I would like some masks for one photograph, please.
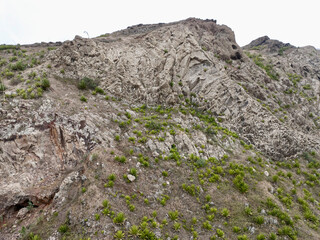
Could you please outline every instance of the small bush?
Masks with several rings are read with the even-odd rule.
[[[169,211],[168,214],[169,217],[172,221],[177,220],[177,219],[179,215],[178,211],[176,210],[174,211]]]
[[[125,220],[126,219],[124,214],[125,213],[121,212],[119,213],[114,217],[113,222],[117,224],[122,224]]]
[[[44,78],[41,83],[41,87],[45,90],[46,90],[50,87],[50,83],[48,79]]]
[[[125,235],[123,232],[124,231],[119,230],[114,234],[114,238],[120,240],[124,239]]]
[[[243,193],[247,192],[249,187],[248,186],[244,181],[244,179],[242,175],[238,175],[234,178],[233,182],[234,184],[238,189],[241,193]]]
[[[137,237],[140,233],[139,227],[136,225],[132,225],[132,226],[129,231],[129,236],[134,236],[132,237],[136,236]]]
[[[219,238],[220,236],[220,238],[224,237],[224,233],[221,229],[217,229],[216,232]]]
[[[278,234],[281,235],[286,235],[290,238],[294,240],[298,238],[296,236],[297,234],[298,233],[289,226],[283,226],[283,227],[278,229]]]
[[[270,233],[269,238],[271,240],[276,240],[277,238],[276,234],[274,233]]]
[[[103,200],[102,204],[104,208],[105,208],[109,207],[109,203],[108,200]]]
[[[131,168],[129,172],[130,174],[136,177],[137,177],[137,169],[135,168]]]
[[[105,93],[103,89],[99,87],[95,87],[95,92],[100,94],[104,95]]]
[[[58,230],[58,232],[60,232],[62,234],[66,233],[68,230],[68,225],[64,224],[60,226]]]
[[[5,85],[2,83],[0,83],[0,91],[1,93],[5,91],[6,89]]]
[[[222,216],[227,217],[231,216],[230,215],[230,213],[228,209],[227,208],[223,208],[221,212]]]
[[[264,234],[260,234],[257,236],[257,240],[266,240],[266,238]]]
[[[5,73],[5,77],[8,79],[12,78],[14,75],[14,73],[9,71],[6,71]]]
[[[255,222],[260,225],[264,223],[264,217],[262,216],[258,216],[255,218]]]
[[[213,229],[212,228],[212,225],[210,224],[208,220],[204,222],[203,221],[202,228],[209,230]]]
[[[162,174],[162,176],[167,177],[168,176],[168,172],[167,171],[163,171]]]
[[[85,102],[87,102],[87,98],[83,96],[81,96],[80,99],[80,101]]]
[[[246,236],[248,235],[241,235],[237,236],[237,239],[240,240],[248,240],[250,239]]]
[[[89,89],[94,90],[98,85],[98,81],[87,77],[85,77],[81,79],[78,84],[78,88],[81,90]]]
[[[241,228],[237,226],[234,226],[233,229],[234,234],[235,233],[239,233],[241,230]]]
[[[108,180],[115,181],[116,177],[116,175],[112,173],[112,175],[111,173],[108,177]]]
[[[278,175],[274,175],[272,178],[272,180],[274,183],[278,182],[279,176]]]
[[[39,235],[35,235],[32,233],[31,232],[28,236],[28,239],[31,240],[41,240],[41,237]]]
[[[25,65],[22,61],[18,61],[18,62],[12,65],[10,65],[11,70],[16,71],[21,71],[25,70],[26,67],[26,63]]]
[[[15,56],[12,57],[8,60],[11,62],[17,61],[19,59]]]
[[[117,156],[116,155],[115,160],[119,162],[124,163],[126,162],[126,157],[124,156]]]

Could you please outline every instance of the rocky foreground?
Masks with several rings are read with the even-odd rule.
[[[263,36],[242,48],[237,45],[231,29],[212,20],[191,19],[168,24],[139,25],[91,39],[77,37],[71,42],[16,46],[0,45],[0,52],[0,239],[246,239],[319,239],[319,176],[319,134],[320,52],[311,46],[299,48]]]

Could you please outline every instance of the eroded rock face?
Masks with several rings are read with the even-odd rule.
[[[27,206],[29,202],[37,206],[50,203],[58,189],[63,178],[66,172],[78,170],[80,161],[85,158],[85,153],[93,148],[94,144],[91,138],[92,130],[87,127],[85,122],[75,117],[72,119],[67,116],[60,116],[56,113],[52,113],[54,103],[49,100],[45,100],[40,107],[36,104],[24,103],[16,101],[11,103],[11,107],[18,110],[16,111],[5,110],[5,117],[1,120],[0,149],[0,166],[1,176],[0,183],[1,187],[0,192],[0,215],[8,211],[13,213],[23,207]]]
[[[309,130],[314,128],[314,122],[305,120],[305,115],[316,109],[306,106],[306,110],[288,111],[288,120],[285,124],[279,121],[280,117],[272,113],[273,109],[277,108],[280,101],[284,105],[293,104],[304,99],[294,99],[292,103],[284,93],[284,83],[289,81],[287,73],[298,72],[303,76],[309,76],[302,81],[311,82],[316,89],[317,83],[312,80],[317,75],[318,69],[315,61],[305,57],[301,63],[305,66],[290,66],[303,59],[302,55],[311,50],[303,49],[297,49],[290,45],[264,37],[254,41],[244,49],[261,48],[266,57],[266,61],[271,61],[280,75],[280,82],[272,81],[264,70],[255,65],[235,42],[233,32],[226,26],[217,25],[214,21],[204,21],[196,19],[190,19],[167,25],[137,26],[112,34],[105,38],[88,39],[77,37],[72,41],[67,42],[61,47],[48,56],[53,65],[57,67],[56,75],[73,79],[79,79],[86,76],[101,80],[101,85],[105,90],[129,101],[138,103],[175,105],[180,101],[179,96],[189,97],[194,94],[194,100],[202,109],[211,110],[215,116],[223,115],[224,123],[227,127],[239,133],[241,137],[261,151],[278,160],[296,155],[309,148],[317,148],[318,139],[309,134]],[[281,48],[287,50],[292,54],[279,58],[278,53]],[[59,73],[60,67],[66,70],[65,77]]]

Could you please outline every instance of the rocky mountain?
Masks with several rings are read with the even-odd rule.
[[[313,47],[296,47],[264,36],[241,48],[235,41],[235,36],[231,29],[214,21],[190,18],[182,21],[166,24],[139,25],[91,39],[77,36],[72,41],[15,46],[0,45],[0,98],[0,239],[239,239],[319,239],[319,189],[319,174],[320,52]]]

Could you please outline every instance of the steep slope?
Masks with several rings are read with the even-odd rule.
[[[219,25],[213,20],[191,19],[168,24],[140,25],[92,39],[77,37],[72,41],[47,45],[43,44],[27,46],[2,46],[0,64],[3,83],[0,88],[4,98],[1,103],[0,132],[0,209],[1,239],[35,239],[39,236],[44,239],[140,239],[207,239],[211,238],[244,239],[259,239],[271,232],[281,238],[298,238],[318,239],[319,141],[319,51],[311,47],[299,48],[264,37],[254,41],[242,49],[236,44],[233,32],[228,27]]]

